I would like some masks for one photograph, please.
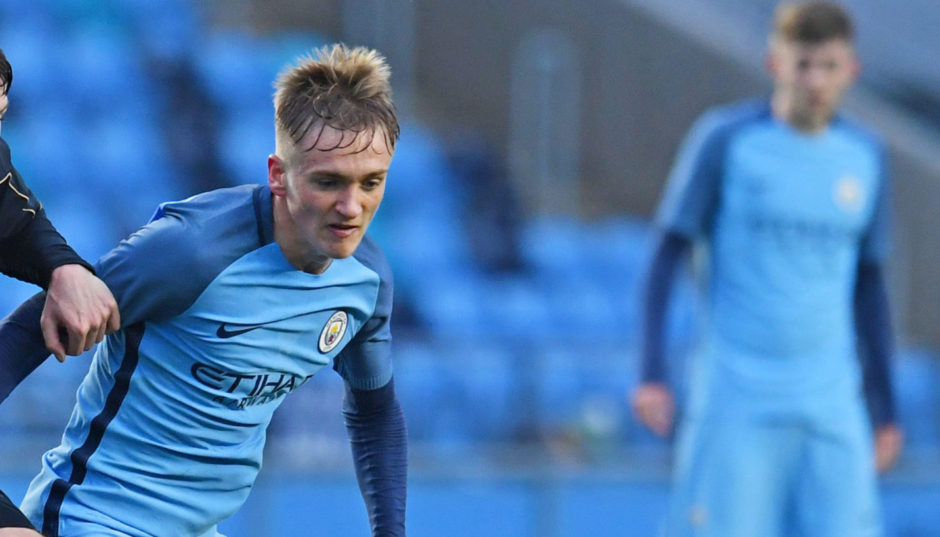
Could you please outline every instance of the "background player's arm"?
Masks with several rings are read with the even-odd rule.
[[[666,318],[670,295],[673,288],[678,268],[691,247],[691,242],[686,238],[675,233],[665,232],[659,237],[649,273],[643,305],[643,313],[641,383],[632,396],[632,407],[638,419],[658,435],[665,436],[672,430],[675,412],[674,398],[669,387],[665,356]]]
[[[879,471],[885,471],[894,465],[900,453],[903,442],[903,435],[896,423],[896,418],[890,361],[893,353],[893,334],[883,268],[880,263],[862,260],[859,264],[854,297],[855,321],[863,364],[864,386],[875,429],[875,439],[876,465]]]
[[[691,249],[692,238],[707,233],[718,203],[726,133],[714,112],[703,116],[693,127],[681,146],[657,215],[657,220],[661,233],[657,238],[644,296],[643,309],[641,382],[631,396],[632,408],[638,419],[657,434],[665,437],[672,431],[675,412],[674,398],[668,383],[665,352],[666,320],[670,294],[675,282],[678,268]]]
[[[885,268],[890,257],[891,227],[891,182],[886,161],[882,152],[880,190],[876,198],[872,216],[861,242],[854,295],[854,316],[862,363],[864,390],[867,398],[875,432],[876,465],[879,471],[885,471],[895,464],[903,445],[903,434],[897,424],[892,384],[891,365],[894,348],[894,339],[885,274]]]

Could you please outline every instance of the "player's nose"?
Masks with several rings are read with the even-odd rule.
[[[352,219],[358,217],[362,212],[362,205],[358,189],[354,185],[344,189],[338,194],[335,206],[336,211],[346,218]]]

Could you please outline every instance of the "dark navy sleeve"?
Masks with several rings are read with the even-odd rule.
[[[729,131],[718,112],[709,112],[697,121],[681,145],[656,216],[656,222],[663,229],[692,238],[701,235],[708,230],[718,203],[726,148]]]
[[[657,240],[647,278],[647,282],[643,299],[643,318],[641,338],[641,381],[645,383],[663,383],[667,381],[668,374],[664,349],[666,334],[666,314],[668,310],[669,299],[675,282],[676,272],[691,247],[691,240],[677,233],[665,232]]]
[[[0,273],[46,288],[56,267],[68,264],[80,264],[91,270],[90,266],[71,248],[49,220],[39,201],[27,186],[12,164],[10,150],[6,142],[0,139]]]
[[[393,296],[393,284],[391,271],[379,247],[367,236],[356,252],[355,257],[366,266],[377,273],[380,279],[379,288],[373,315],[337,357],[333,366],[354,389],[371,390],[384,386],[392,378],[391,345],[392,336],[390,326]]]
[[[873,423],[878,426],[894,423],[896,418],[891,370],[891,361],[893,353],[893,334],[888,297],[882,265],[862,260],[859,264],[854,300],[854,309],[856,329],[858,336],[863,373],[864,387]]]
[[[373,390],[358,390],[346,383],[344,410],[345,421],[350,440],[357,480],[368,512],[373,537],[404,537],[407,481],[407,438],[406,427],[402,411],[394,391],[394,380],[390,379],[383,387]]]
[[[35,295],[26,301],[0,322],[0,404],[6,399],[16,386],[17,386],[50,355],[45,345],[39,322],[45,301],[45,291]]]
[[[891,181],[884,149],[879,144],[874,151],[878,151],[880,166],[880,176],[872,216],[863,236],[860,248],[860,255],[861,259],[868,262],[881,263],[887,262],[890,252],[892,228],[891,230],[892,213],[891,209],[892,197]]]

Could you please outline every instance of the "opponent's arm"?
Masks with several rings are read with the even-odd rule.
[[[385,386],[372,390],[357,390],[347,382],[344,403],[345,424],[349,435],[358,482],[368,513],[373,537],[403,537],[405,533],[405,514],[407,479],[407,438],[404,417],[394,390],[394,381],[390,380]]]
[[[9,146],[0,137],[0,271],[12,277],[47,288],[54,269],[65,264],[79,264],[91,270],[91,266],[73,251],[49,220],[40,202],[27,186],[12,164]]]
[[[0,273],[49,289],[49,300],[42,319],[46,345],[62,362],[66,354],[77,355],[89,349],[103,338],[105,333],[116,330],[119,325],[117,305],[109,289],[95,276],[92,267],[75,252],[51,223],[41,205],[11,164],[9,147],[0,138],[0,240]],[[62,341],[59,334],[60,326],[68,336],[67,341]]]

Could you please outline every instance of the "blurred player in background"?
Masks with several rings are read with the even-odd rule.
[[[891,467],[901,448],[901,433],[895,423],[889,364],[893,346],[884,274],[889,242],[889,204],[884,149],[876,139],[834,113],[858,72],[850,17],[839,7],[829,2],[798,2],[778,6],[767,62],[775,86],[771,98],[719,108],[706,113],[696,124],[682,146],[656,219],[662,232],[655,249],[645,303],[643,380],[631,399],[638,418],[659,435],[668,435],[673,425],[674,405],[664,360],[665,312],[678,267],[697,241],[708,248],[708,327],[701,359],[693,365],[690,396],[679,438],[674,499],[666,534],[726,537],[857,537],[881,534],[875,470]],[[862,371],[874,425],[874,443],[861,385]],[[855,351],[860,343],[863,369]]]
[[[42,205],[27,187],[12,163],[10,147],[0,137],[0,270],[5,274],[42,287],[48,291],[40,324],[46,347],[62,362],[67,355],[79,355],[104,338],[105,333],[118,330],[120,322],[116,301],[104,283],[95,276],[91,266],[73,251],[48,219]],[[0,124],[9,107],[9,93],[13,78],[12,66],[0,49]],[[0,491],[0,526],[29,527],[29,523],[16,509],[7,496]],[[6,364],[0,371],[0,383],[21,374],[19,365]],[[0,536],[37,534],[29,530],[0,530]],[[0,339],[0,347],[15,348],[17,341]]]
[[[122,329],[99,346],[60,446],[46,453],[21,508],[44,535],[217,536],[217,524],[236,512],[246,499],[261,466],[267,426],[282,398],[330,363],[346,383],[344,411],[358,479],[374,536],[405,536],[406,436],[404,419],[395,394],[390,354],[391,276],[382,252],[365,232],[383,197],[386,176],[399,132],[385,60],[375,51],[338,45],[304,59],[279,76],[275,98],[275,153],[268,157],[268,184],[216,190],[183,201],[162,204],[152,221],[99,260],[95,268],[117,297],[122,313]],[[0,364],[15,360],[42,361],[47,355],[37,332],[42,295],[36,295],[0,324],[0,337],[31,338],[14,351],[0,355]],[[1,398],[12,386],[0,385]]]

